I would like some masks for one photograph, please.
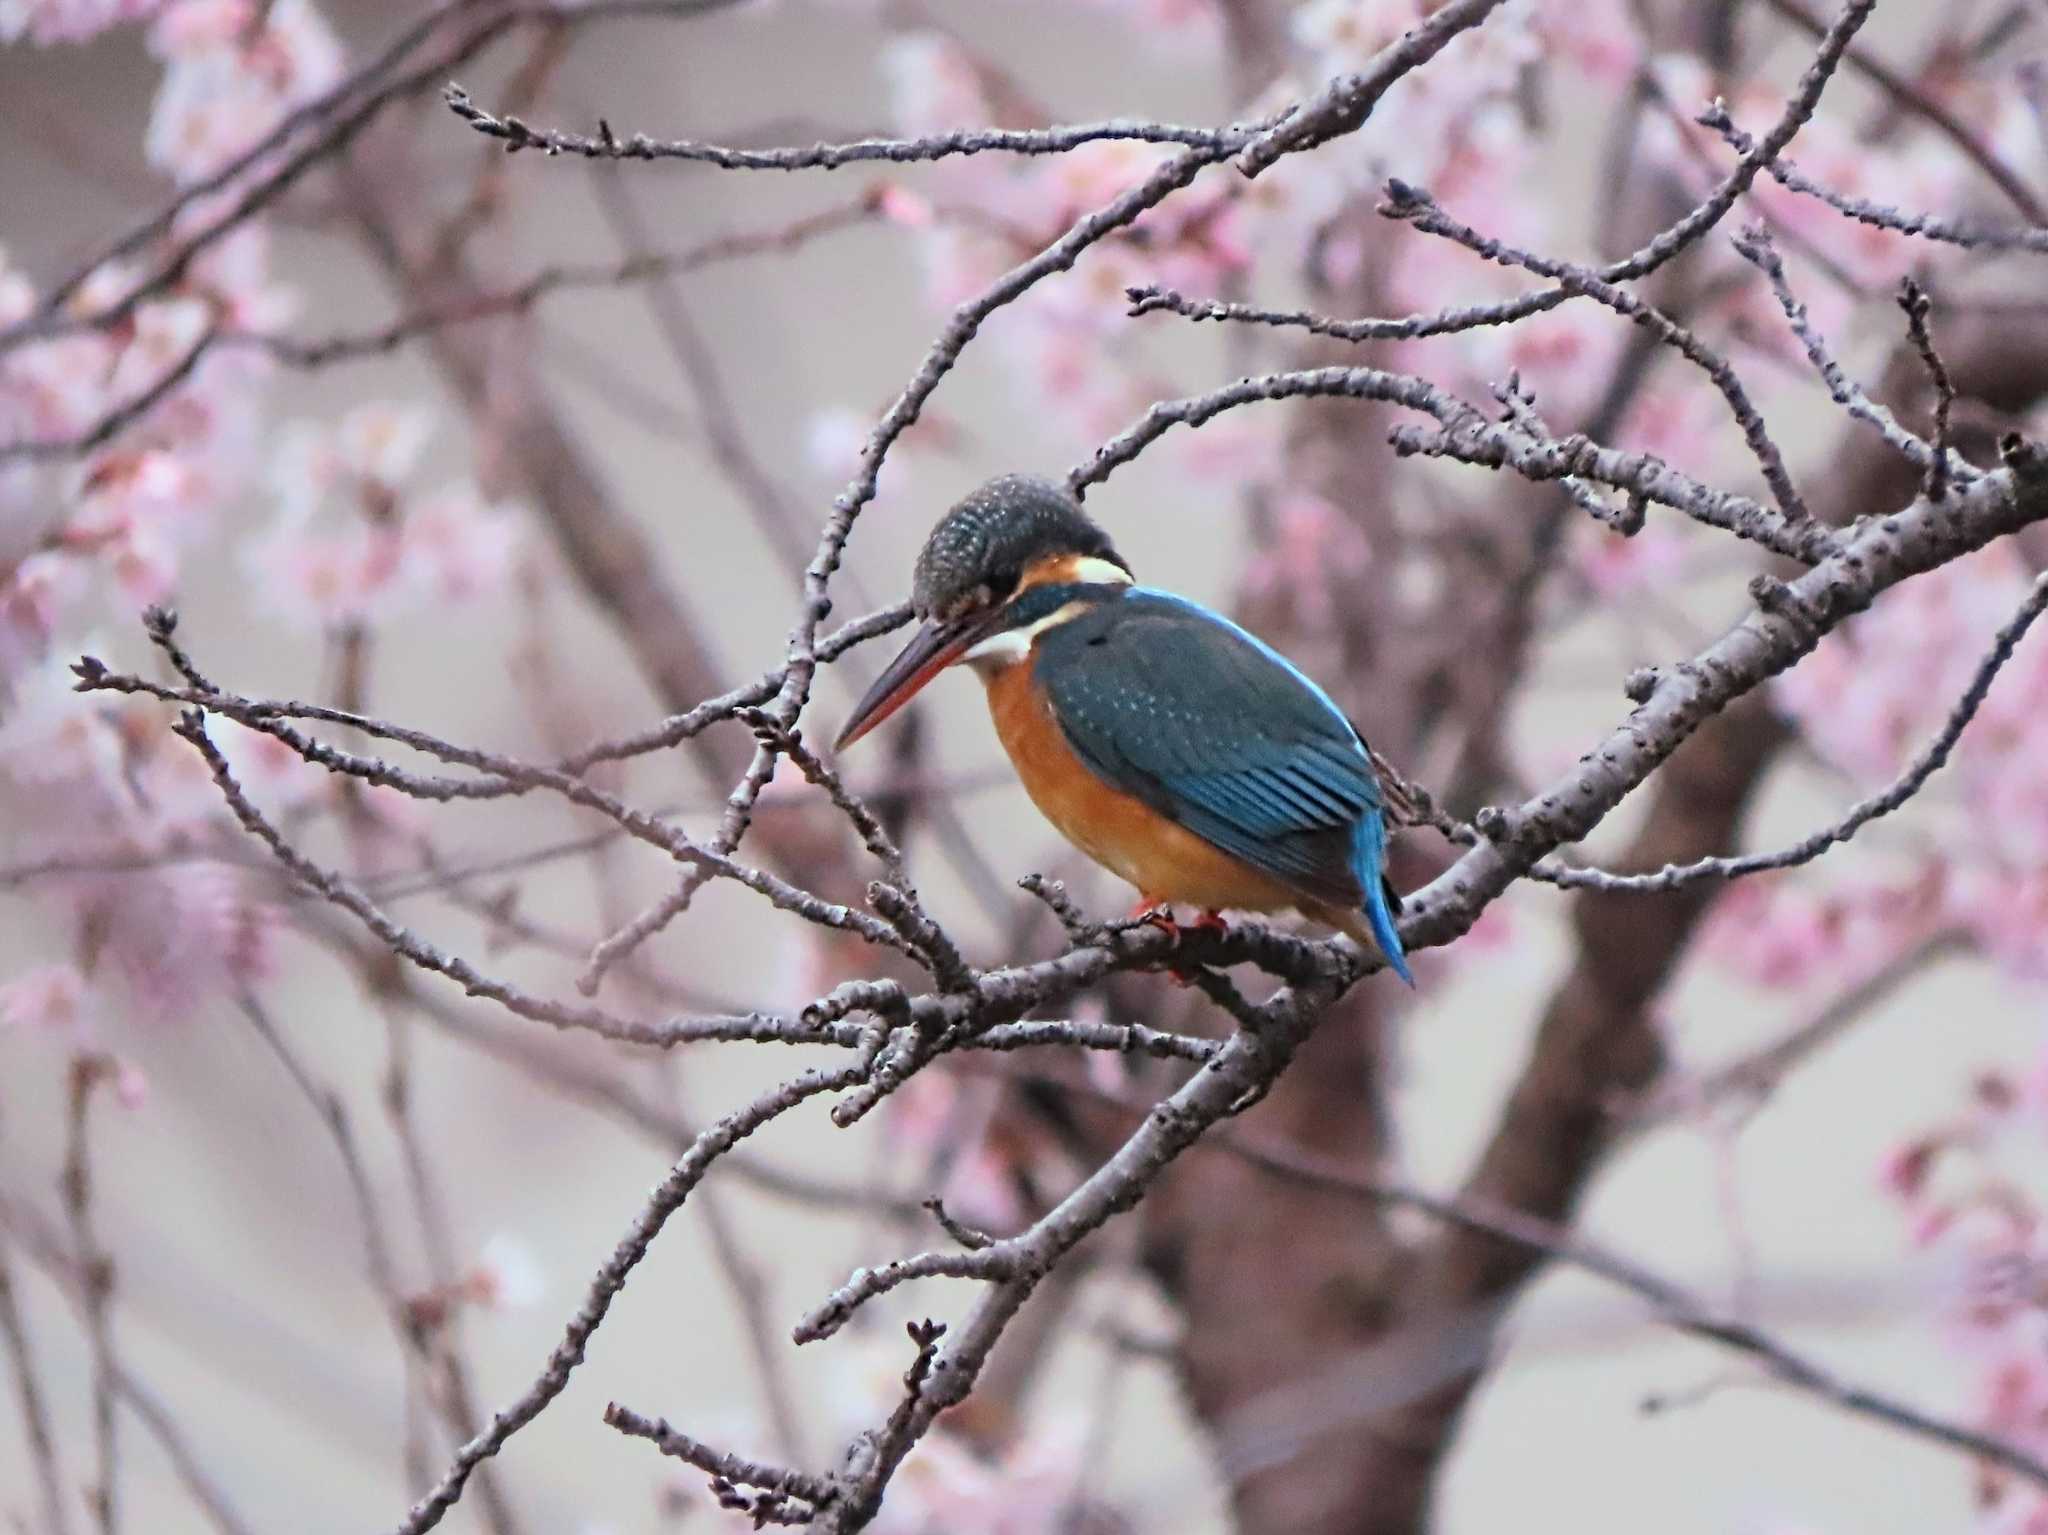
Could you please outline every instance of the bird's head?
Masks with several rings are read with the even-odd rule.
[[[960,661],[996,668],[1025,658],[1034,635],[1072,615],[1079,605],[1098,600],[1131,583],[1131,572],[1109,538],[1063,487],[1038,477],[1010,473],[987,482],[951,508],[933,530],[915,564],[911,604],[922,626],[854,709],[835,746],[843,750],[899,709],[940,671]]]

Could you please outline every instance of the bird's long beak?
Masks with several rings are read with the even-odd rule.
[[[929,622],[923,625],[857,704],[834,744],[834,751],[843,751],[902,707],[936,675],[955,662],[993,627],[996,615],[983,612],[949,622]]]

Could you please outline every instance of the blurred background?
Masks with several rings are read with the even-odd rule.
[[[783,1],[681,15],[535,6],[445,69],[442,56],[505,7],[455,6],[407,56],[423,75],[130,317],[0,354],[0,442],[60,445],[0,462],[7,705],[0,719],[0,1248],[74,1530],[92,1527],[94,1356],[73,1184],[83,1070],[91,1242],[113,1265],[106,1320],[120,1359],[119,1522],[134,1531],[388,1529],[475,1423],[519,1393],[688,1134],[815,1058],[779,1046],[699,1045],[660,1056],[523,1021],[397,964],[349,917],[295,892],[230,820],[162,705],[68,692],[77,655],[157,674],[137,612],[170,601],[198,665],[234,691],[334,702],[537,760],[647,725],[780,662],[806,560],[863,439],[956,304],[1157,163],[1150,146],[785,175],[503,154],[440,105],[443,77],[535,124],[760,146],[1121,117],[1216,125],[1301,97],[1433,9],[1383,0],[1088,0],[961,7]],[[1377,976],[1339,1008],[1245,1132],[1434,1189],[1525,1201],[1842,1372],[1942,1416],[2048,1451],[2037,1217],[2043,1192],[2048,641],[2025,642],[1951,767],[1905,810],[1804,871],[1683,896],[1584,897],[1525,882],[1455,946],[1422,956],[1412,998]],[[1585,1276],[1451,1251],[1430,1222],[1199,1151],[1035,1299],[979,1392],[908,1463],[876,1528],[913,1531],[1495,1530],[1508,1523],[1693,1533],[2035,1528],[2048,1501],[1953,1449],[1893,1433],[1664,1326],[1643,1303]],[[888,463],[837,584],[836,620],[899,601],[931,521],[993,472],[1063,473],[1150,403],[1267,369],[1351,359],[1416,370],[1475,400],[1516,369],[1552,425],[1665,456],[1722,489],[1757,492],[1755,467],[1705,381],[1591,304],[1443,341],[1345,348],[1281,330],[1126,316],[1130,283],[1352,316],[1484,301],[1529,284],[1372,213],[1385,175],[1415,181],[1486,233],[1572,260],[1611,260],[1687,208],[1734,160],[1690,115],[1716,95],[1758,132],[1813,54],[1796,0],[1517,2],[1394,94],[1366,128],[1248,183],[1226,166],[990,323]],[[1661,514],[1625,541],[1544,488],[1389,454],[1380,407],[1340,402],[1243,411],[1167,441],[1088,499],[1142,578],[1235,613],[1329,686],[1379,749],[1456,816],[1542,788],[1626,714],[1625,676],[1687,657],[1744,615],[1761,554]],[[669,1223],[567,1389],[449,1516],[449,1527],[593,1534],[721,1527],[703,1477],[598,1422],[614,1399],[729,1448],[822,1470],[896,1399],[909,1317],[962,1315],[973,1287],[926,1281],[800,1350],[788,1328],[853,1268],[935,1245],[923,1198],[991,1230],[1022,1226],[1111,1151],[1176,1068],[1018,1056],[926,1071],[875,1119],[839,1132],[816,1104],[773,1125]],[[0,326],[428,13],[418,5],[0,0]],[[1616,868],[1783,845],[1884,783],[1937,726],[2048,550],[2026,539],[1916,581],[1691,745],[1580,852]],[[431,805],[335,783],[240,736],[225,744],[256,800],[428,938],[545,995],[570,998],[592,946],[671,888],[662,859],[551,799]],[[2047,192],[2037,6],[1882,4],[1791,156],[1842,192],[1988,224],[2036,223]],[[2036,261],[1907,243],[1766,184],[1730,217],[1771,227],[1822,333],[1915,430],[1929,404],[1892,292],[1908,271],[1929,283],[1968,453],[2038,419],[2048,379]],[[1044,871],[1105,917],[1130,894],[1057,841],[1014,784],[973,686],[949,678],[845,767],[901,832],[927,899],[979,965],[1054,955],[1060,931],[1014,881]],[[1819,389],[1769,290],[1719,232],[1644,288],[1736,360],[1820,516],[1841,521],[1906,505],[1915,479]],[[793,1008],[879,962],[717,882],[606,977],[599,999],[633,1017]],[[787,770],[769,787],[747,853],[839,899],[874,875],[848,828]],[[677,750],[598,771],[602,784],[707,836],[752,743],[730,723]],[[224,344],[139,420],[81,440],[212,324],[302,342],[384,337],[354,356]],[[1201,997],[1127,976],[1083,1008],[1207,1034],[1226,1023]],[[0,1515],[43,1530],[33,1439],[16,1390],[0,1410]],[[806,728],[824,741],[882,661],[871,645],[824,672]],[[103,311],[166,247],[163,232],[83,280],[64,312]],[[1455,851],[1426,827],[1398,841],[1396,883],[1423,884]],[[266,157],[180,215],[173,243],[283,163]],[[647,281],[617,266],[744,237]]]

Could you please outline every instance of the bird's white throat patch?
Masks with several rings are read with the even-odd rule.
[[[980,641],[963,653],[961,659],[982,676],[987,677],[1028,660],[1035,640],[1038,635],[1075,617],[1087,609],[1085,603],[1071,602],[1030,625],[999,631]]]

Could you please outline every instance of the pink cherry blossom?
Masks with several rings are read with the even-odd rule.
[[[271,735],[245,728],[229,721],[209,722],[209,732],[238,780],[265,808],[296,811],[328,798],[337,780],[324,770],[306,761],[293,747]]]
[[[168,865],[148,879],[125,879],[117,893],[109,882],[101,887],[110,932],[118,934],[105,956],[126,979],[135,997],[173,1019],[190,1013],[210,997],[271,975],[280,917],[278,910],[258,895],[259,886],[246,871],[228,865],[203,861]]]
[[[151,40],[158,52],[166,55],[222,48],[243,39],[257,15],[257,0],[173,0],[152,29]]]
[[[1702,945],[1738,970],[1754,984],[1767,987],[1802,987],[1840,957],[1840,928],[1826,901],[1811,892],[1792,885],[1754,878],[1737,883],[1715,904]]]
[[[206,343],[213,350],[161,405],[75,463],[0,469],[0,815],[12,855],[81,865],[33,888],[51,963],[0,984],[0,1023],[73,1051],[95,1029],[195,1012],[271,971],[285,924],[276,876],[158,702],[76,694],[64,666],[104,623],[123,665],[162,666],[136,635],[132,608],[168,597],[197,560],[237,560],[256,587],[248,645],[263,645],[262,613],[327,638],[500,593],[544,563],[524,556],[523,520],[463,473],[489,426],[386,400],[277,428],[264,409],[273,366],[237,332],[279,331],[299,307],[260,222],[213,242],[143,303],[129,298],[167,247],[229,212],[252,178],[186,204],[166,239],[91,274],[65,308],[85,330],[0,355],[0,442],[80,436]],[[1295,333],[1128,319],[1125,290],[1138,282],[1286,307],[1431,309],[1526,293],[1535,280],[1368,213],[1375,185],[1400,174],[1503,241],[1597,259],[1574,185],[1559,197],[1536,150],[1553,112],[1574,124],[1633,92],[1647,66],[1666,99],[1644,104],[1630,184],[1676,200],[1727,173],[1729,148],[1685,115],[1718,90],[1752,131],[1777,118],[1789,69],[1751,83],[1693,57],[1655,58],[1630,0],[1509,7],[1379,100],[1363,126],[1250,180],[1219,164],[991,319],[958,384],[1008,386],[1017,409],[969,444],[983,458],[1022,443],[1057,473],[1156,401],[1228,375],[1340,355]],[[1840,860],[1719,891],[1700,954],[1808,1006],[1937,931],[1962,930],[2019,985],[2048,980],[2048,639],[2023,646],[1931,792]],[[1901,1235],[1956,1272],[1930,1313],[1971,1377],[1973,1422],[2048,1454],[2048,1238],[2035,1162],[2048,1142],[2048,1054],[2035,1068],[1959,1069],[1953,1110],[1933,1123],[1899,1127],[1875,1177],[1898,1205]],[[1935,730],[2034,571],[1996,552],[1911,582],[1823,644],[1772,693],[1800,742],[1782,771],[1832,804],[1884,783]],[[189,187],[342,77],[341,43],[313,0],[0,0],[0,36],[64,42],[140,18],[162,73],[144,146],[150,165]],[[1156,460],[1200,493],[1238,594],[1285,610],[1310,648],[1336,628],[1346,594],[1383,574],[1399,601],[1452,580],[1429,546],[1372,548],[1353,509],[1299,470],[1299,409],[1275,405],[1170,434]],[[1111,140],[1062,156],[947,159],[872,185],[880,232],[940,310],[962,302],[1177,154],[1175,148]],[[877,1529],[1025,1535],[1093,1523],[1075,1496],[1102,1453],[1088,1422],[1036,1395],[986,1444],[944,1418],[901,1471]],[[941,1192],[968,1223],[1009,1230],[1034,1214],[1019,1184],[1057,1195],[1079,1174],[991,1078],[942,1065],[913,1075],[879,1112],[894,1187]],[[1472,399],[1517,374],[1561,433],[1587,425],[1633,332],[1611,312],[1579,299],[1521,324],[1352,354],[1424,373]],[[354,874],[421,866],[433,812],[393,788],[343,785],[273,737],[215,718],[206,727],[250,797]],[[1736,215],[1774,225],[1815,323],[1855,347],[1898,336],[1881,290],[1907,269],[1956,270],[1942,250],[1858,225],[1762,176]],[[889,41],[882,63],[905,130],[1040,122],[1091,106],[952,39],[950,14],[838,0]],[[1242,102],[1240,59],[1190,57],[1183,82],[1208,121],[1301,100],[1442,10],[1437,0],[1306,0],[1277,15],[1276,78]],[[1806,474],[1833,440],[1799,429],[1818,390],[1776,301],[1720,235],[1688,257],[1687,320],[1734,357]],[[1914,122],[1871,134],[1856,97],[1802,127],[1794,152],[1808,172],[1849,193],[1974,215],[1994,204],[1979,167]],[[1590,592],[1631,627],[1613,649],[1641,649],[1635,598],[1726,571],[1681,519],[1658,510],[1632,540],[1573,515],[1543,621]],[[1723,402],[1661,355],[1600,435],[1724,483],[1742,451]],[[2031,183],[2048,178],[2040,112],[2010,57],[1972,67],[1868,39]],[[1243,21],[1216,0],[1097,0],[1096,33],[1188,54]],[[793,924],[763,988],[790,1011],[874,963],[857,939]],[[509,1309],[537,1297],[543,1277],[524,1240],[502,1232],[477,1246],[440,1302]],[[804,451],[821,478],[851,478],[890,383],[864,407],[800,405]],[[927,409],[884,470],[884,512],[938,489],[913,482],[965,433]],[[1979,1530],[2048,1535],[2048,1499],[1987,1476]],[[764,801],[760,834],[799,878],[811,871],[768,823],[819,796],[784,762]],[[1437,967],[1489,956],[1522,937],[1522,912],[1498,903]],[[321,163],[277,206],[317,230],[337,162]],[[859,1427],[882,1420],[902,1394],[900,1339],[860,1405]],[[36,284],[0,259],[0,326],[35,313]],[[1454,774],[1470,743],[1423,741],[1416,772]],[[1516,719],[1518,766],[1572,754],[1555,731],[1525,742]],[[1087,1051],[1089,1081],[1121,1093],[1132,1063]],[[1669,631],[1730,617],[1690,589]],[[134,1065],[114,1057],[113,1093],[139,1105],[148,1086]],[[717,1438],[771,1440],[740,1409]],[[442,150],[468,167],[461,129],[440,118]],[[1358,430],[1378,441],[1390,411],[1360,405]],[[424,257],[432,228],[402,219],[398,237]],[[376,175],[379,135],[363,135],[354,171]],[[1248,542],[1228,519],[1245,507],[1259,516]],[[1992,278],[1974,261],[1957,296]],[[518,69],[508,46],[480,70]]]
[[[113,1089],[116,1103],[127,1112],[138,1112],[147,1106],[150,1093],[149,1080],[140,1067],[124,1057],[117,1057],[114,1064]]]
[[[875,205],[888,221],[904,228],[921,229],[930,227],[935,218],[935,210],[929,200],[913,190],[898,183],[890,182],[882,185],[875,194]]]
[[[1295,11],[1291,24],[1295,42],[1314,53],[1325,69],[1341,68],[1350,71],[1362,70],[1375,55],[1425,18],[1427,8],[1416,0],[1310,0]]]
[[[417,468],[433,433],[433,416],[422,407],[388,402],[373,402],[350,409],[333,431],[332,450],[343,472],[358,480],[388,488],[399,487]]]
[[[1040,219],[1048,225],[1063,226],[1085,212],[1115,199],[1142,181],[1155,170],[1166,153],[1159,146],[1122,139],[1104,140],[1082,145],[1073,152],[1036,162],[1025,178],[1033,192]]]
[[[90,1013],[90,992],[87,983],[75,967],[66,963],[37,966],[0,986],[0,1027],[33,1030],[70,1037],[84,1033]]]
[[[1886,1192],[1901,1200],[1910,1202],[1918,1197],[1924,1188],[1932,1162],[1941,1149],[1939,1140],[1923,1136],[1906,1142],[1888,1153],[1880,1169],[1879,1182]]]
[[[1073,1500],[1088,1449],[1084,1420],[1070,1413],[1040,1413],[997,1454],[987,1454],[942,1430],[927,1436],[917,1457],[906,1464],[875,1527],[885,1535],[946,1535],[952,1531],[973,1530],[988,1535],[1042,1535],[1073,1515]]]
[[[1616,433],[1617,440],[1631,450],[1650,454],[1696,474],[1711,473],[1718,444],[1734,427],[1719,396],[1681,386],[1669,373],[1654,376],[1638,391],[1625,410]]]
[[[538,1305],[548,1291],[543,1263],[531,1243],[515,1233],[500,1230],[486,1239],[469,1274],[468,1284],[473,1300],[488,1309],[527,1310]]]
[[[244,560],[265,607],[274,615],[297,627],[319,630],[383,619],[401,604],[401,535],[393,528],[358,525],[323,534],[289,527],[277,527],[246,545]]]
[[[164,0],[0,0],[0,42],[10,42],[23,37],[39,45],[81,42],[113,26],[142,19],[158,9]]]
[[[944,1148],[951,1170],[938,1192],[954,1215],[970,1224],[1007,1230],[1025,1217],[1013,1176],[1022,1149],[991,1134],[996,1101],[988,1083],[969,1082],[947,1073],[924,1072],[913,1079],[893,1097],[897,1102],[887,1126],[898,1155],[911,1160],[931,1160]]]
[[[1189,476],[1198,482],[1249,487],[1272,482],[1279,476],[1282,453],[1282,422],[1275,414],[1240,411],[1220,418],[1202,431],[1181,438],[1177,448],[1177,459]]]
[[[2015,1488],[2007,1490],[1996,1498],[1989,1517],[1980,1521],[1978,1528],[1982,1535],[2048,1535],[2048,1499],[2039,1494]]]
[[[517,516],[508,508],[487,505],[472,486],[458,482],[422,496],[410,484],[431,437],[431,419],[419,409],[380,402],[355,408],[331,426],[299,421],[280,433],[268,476],[277,496],[276,513],[268,527],[245,545],[244,556],[266,608],[292,625],[313,629],[382,622],[429,601],[461,601],[498,591],[509,575],[517,542]]]
[[[301,310],[297,291],[275,280],[272,245],[267,227],[259,222],[242,223],[200,252],[185,277],[185,287],[205,298],[224,329],[266,333],[280,332]],[[239,366],[260,368],[266,366],[249,352],[234,355]]]
[[[153,32],[152,42],[167,64],[144,144],[152,163],[182,179],[198,179],[252,145],[292,106],[322,92],[339,78],[342,60],[340,43],[311,0],[278,0],[263,11],[261,26],[249,31],[257,14],[248,0],[178,0]]]
[[[1577,566],[1602,598],[1610,599],[1664,589],[1682,574],[1688,552],[1697,545],[1679,530],[1660,524],[1648,525],[1629,537],[1594,523],[1585,522],[1575,540],[1579,552]]]
[[[1356,523],[1323,497],[1299,490],[1281,490],[1267,510],[1269,532],[1252,556],[1245,575],[1246,598],[1253,603],[1289,596],[1303,624],[1314,633],[1334,623],[1338,598],[1352,583],[1363,577],[1371,552]]]
[[[1760,987],[1795,990],[1825,978],[1839,983],[1872,969],[1929,930],[1936,919],[1943,895],[1940,880],[1922,877],[1894,886],[1861,881],[1835,890],[1795,877],[1754,876],[1737,882],[1715,903],[1701,938],[1704,951]]]
[[[389,862],[417,861],[418,845],[427,824],[420,800],[388,785],[360,785],[356,786],[355,802],[362,812],[361,823],[354,828],[359,836],[367,832],[372,840],[370,850],[363,853],[366,861],[371,850]]]
[[[0,719],[0,773],[20,785],[60,785],[72,789],[112,792],[120,784],[123,748],[113,712],[103,702],[74,690],[68,667],[56,656],[47,656],[17,677],[5,717]]]
[[[1945,569],[1895,596],[1827,642],[1778,684],[1777,698],[1820,750],[1866,786],[1886,780],[1939,729],[1988,648],[1992,632],[2019,599],[2027,578],[2006,553],[1995,551]],[[1960,827],[1944,841],[1939,897],[1944,909],[2021,977],[2048,975],[2038,935],[2048,911],[2048,798],[2032,768],[2043,732],[2038,702],[2048,670],[2048,645],[2030,633],[1957,746],[1947,778],[1969,809]]]
[[[2042,934],[2048,931],[2048,869],[2003,870],[1995,866],[1964,870],[1955,881],[1950,910],[1968,929],[1974,938],[2017,977],[2038,982],[2048,981],[2048,953],[2044,953]]]
[[[1637,13],[1623,0],[1580,0],[1573,4],[1541,8],[1532,20],[1558,55],[1570,62],[1581,76],[1615,89],[1630,82],[1645,57],[1646,43],[1637,24]]]
[[[1311,239],[1342,211],[1351,196],[1362,189],[1363,176],[1358,169],[1326,156],[1300,156],[1284,159],[1250,183],[1226,184],[1231,206],[1219,219],[1242,248],[1256,252],[1309,249]]]
[[[507,507],[486,505],[471,486],[457,484],[407,506],[402,519],[400,558],[406,580],[432,600],[459,602],[502,590],[511,572],[518,543],[518,515]]]
[[[11,681],[22,669],[45,655],[60,622],[82,599],[87,589],[87,575],[78,561],[59,551],[45,551],[28,556],[0,581],[0,700],[11,691]]]

